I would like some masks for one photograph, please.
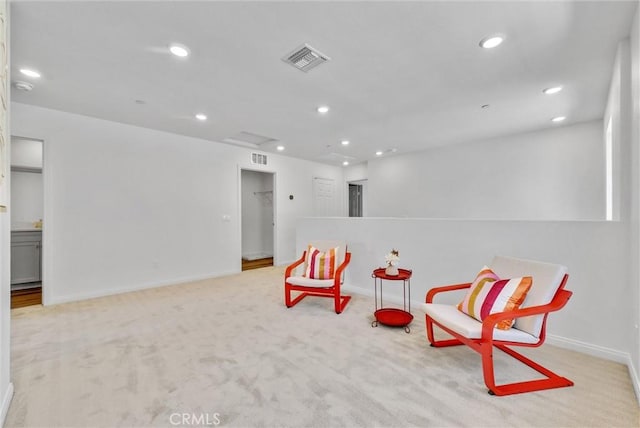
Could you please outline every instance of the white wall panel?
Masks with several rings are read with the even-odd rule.
[[[602,120],[590,122],[530,133],[427,150],[423,152],[372,160],[368,164],[369,216],[388,217],[567,220],[588,219],[605,219],[605,171]]]

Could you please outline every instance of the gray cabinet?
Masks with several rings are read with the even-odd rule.
[[[11,284],[20,284],[41,281],[41,247],[42,231],[12,231],[11,236]]]

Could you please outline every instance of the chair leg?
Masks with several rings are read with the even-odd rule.
[[[294,306],[304,298],[308,296],[313,296],[333,298],[334,300],[334,308],[336,313],[339,314],[343,311],[351,299],[351,296],[343,296],[343,295],[318,291],[310,291],[292,290],[290,286],[285,281],[285,304],[288,309]],[[301,293],[294,298],[292,297],[292,291],[298,291]]]
[[[351,296],[344,296],[336,295],[334,299],[334,305],[336,314],[340,314],[344,309],[351,299]]]
[[[459,340],[455,338],[446,340],[442,340],[436,341],[434,335],[433,322],[428,315],[425,315],[425,322],[427,334],[427,338],[430,343],[430,346],[435,347],[442,347],[462,345],[463,343]]]
[[[500,385],[495,385],[493,354],[493,346],[488,346],[488,344],[483,344],[480,352],[482,357],[483,372],[485,384],[488,388],[491,395],[496,395],[500,396],[557,388],[573,386],[575,384],[570,380],[560,376],[533,361],[521,354],[503,345],[493,345],[497,348],[542,374],[547,378]]]
[[[293,306],[291,302],[291,291],[285,281],[285,304],[287,308],[289,308]]]
[[[431,346],[435,346],[435,342],[433,328],[433,324],[428,316],[425,315],[425,321],[428,341],[430,342]]]
[[[290,302],[290,306],[288,306],[289,308],[294,306],[301,301],[301,300],[309,295],[310,294],[306,292],[302,292],[292,300]]]
[[[292,291],[290,287],[285,283],[285,304],[287,308],[290,308],[294,306],[310,293],[304,292],[302,292],[294,298],[292,300]]]

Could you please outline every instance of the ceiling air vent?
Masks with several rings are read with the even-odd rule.
[[[300,70],[306,72],[315,67],[331,59],[330,58],[307,44],[304,44],[298,48],[281,59]]]
[[[267,165],[267,155],[263,154],[256,153],[252,153],[251,156],[251,163],[254,164],[263,165]]]

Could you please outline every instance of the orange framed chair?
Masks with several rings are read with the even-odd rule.
[[[344,278],[344,271],[351,259],[351,253],[347,251],[347,244],[343,241],[326,241],[315,241],[311,242],[300,258],[286,268],[284,284],[285,298],[285,305],[290,308],[298,303],[306,297],[311,296],[326,297],[334,299],[334,308],[336,313],[340,314],[349,302],[352,296],[341,295],[341,288]],[[319,279],[311,278],[310,275],[306,275],[306,270],[308,251],[311,246],[324,254],[332,249],[337,249],[335,252],[335,263],[333,274],[328,278]],[[294,293],[299,293],[295,297]]]
[[[491,314],[481,322],[463,313],[455,305],[432,303],[437,294],[470,288],[471,283],[460,284],[433,288],[426,295],[425,312],[427,338],[432,347],[444,347],[464,344],[480,354],[481,358],[484,380],[490,394],[499,396],[572,386],[572,381],[553,372],[512,349],[513,346],[538,347],[544,343],[546,335],[546,324],[548,315],[563,308],[572,296],[572,292],[564,289],[568,279],[567,268],[563,266],[533,261],[500,256],[496,256],[489,267],[501,278],[513,278],[531,275],[533,279],[532,285],[520,309]],[[540,373],[544,378],[498,385],[495,381],[493,353],[495,347]],[[434,336],[434,325],[454,337],[452,339],[436,340]],[[494,327],[501,321],[515,319],[513,326],[507,330],[501,330]]]

